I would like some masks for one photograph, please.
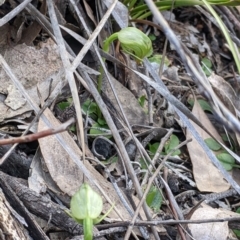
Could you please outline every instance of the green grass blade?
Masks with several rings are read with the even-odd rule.
[[[204,3],[206,7],[209,11],[214,17],[218,23],[220,28],[222,31],[225,37],[231,51],[238,70],[238,73],[240,73],[240,66],[239,55],[239,51],[236,49],[232,40],[225,25],[222,21],[221,19],[209,3],[208,1],[204,0],[202,0]]]

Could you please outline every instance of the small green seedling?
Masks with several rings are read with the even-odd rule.
[[[80,188],[72,197],[70,204],[70,211],[67,212],[75,221],[83,225],[84,236],[84,240],[92,240],[93,238],[93,225],[98,223],[100,222],[107,216],[114,206],[114,204],[107,213],[103,216],[100,215],[102,211],[103,207],[103,202],[101,196],[90,187],[87,183],[83,183]]]
[[[176,135],[172,134],[167,142],[165,143],[163,151],[161,153],[162,155],[166,155],[174,149],[180,144],[179,138]],[[157,150],[159,146],[159,142],[151,144],[148,144],[150,153],[150,156],[153,157],[156,153]],[[182,152],[178,149],[172,153],[171,156],[174,156],[182,154],[180,153]]]
[[[92,119],[97,122],[93,124],[90,130],[90,134],[93,135],[102,135],[104,132],[100,129],[105,129],[109,130],[109,128],[106,122],[101,113],[101,111],[99,114],[99,109],[96,103],[97,102],[94,102],[89,99],[87,99],[83,104],[82,106],[82,110],[92,118]]]
[[[212,138],[208,138],[204,140],[206,144],[215,154],[217,158],[221,163],[225,169],[225,170],[230,171],[235,167],[236,168],[240,168],[240,165],[236,164],[235,163],[235,159],[229,153],[225,152],[225,151],[222,147],[217,141]]]
[[[153,63],[153,62],[158,64],[160,65],[162,61],[163,57],[163,55],[159,54],[154,54],[152,57],[148,58],[149,62]],[[164,60],[164,64],[166,67],[167,68],[171,63],[171,62],[165,55]]]
[[[155,186],[151,186],[151,187],[146,197],[146,202],[149,207],[156,213],[158,213],[160,210],[161,206],[163,202],[163,199],[162,192],[158,190],[159,189]]]
[[[227,171],[231,171],[234,167],[236,168],[240,168],[240,165],[236,164],[235,163],[235,159],[228,153],[219,153],[221,154],[217,154],[216,156],[223,166]]]
[[[207,111],[213,113],[212,107],[210,105],[206,100],[202,99],[199,99],[197,100],[203,110],[203,111]],[[189,98],[188,102],[193,108],[194,103],[194,99],[190,99]]]
[[[141,95],[143,96],[139,97],[138,101],[141,107],[143,108],[146,100],[146,96],[145,95]]]
[[[204,73],[205,73],[207,77],[211,75],[212,73],[212,62],[207,58],[203,58],[202,61],[202,69]]]
[[[218,151],[223,148],[222,147],[215,139],[212,138],[208,138],[204,140],[208,147],[213,151]]]

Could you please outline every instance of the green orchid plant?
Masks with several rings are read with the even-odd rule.
[[[145,57],[149,57],[152,53],[153,51],[152,46],[152,42],[150,38],[148,36],[138,29],[134,27],[128,27],[123,29],[118,32],[113,34],[104,41],[103,49],[105,52],[109,52],[109,50],[110,46],[113,41],[117,40],[120,42],[120,46],[124,52],[130,55],[135,59],[138,64],[140,64]],[[101,92],[102,86],[103,69],[101,67],[100,73],[101,73],[98,80],[98,91]],[[104,61],[105,63],[105,59],[103,59]]]
[[[107,216],[114,206],[114,204],[107,213],[103,216],[100,215],[102,211],[103,207],[103,202],[101,196],[90,187],[87,183],[83,183],[78,191],[72,196],[70,204],[70,211],[67,211],[68,215],[70,215],[76,222],[81,224],[83,225],[84,239],[85,240],[92,240],[93,238],[93,225],[98,223],[100,222]]]
[[[140,63],[143,59],[144,57],[148,57],[153,54],[151,53],[153,52],[152,47],[152,42],[148,36],[138,29],[134,27],[128,27],[123,29],[118,32],[113,34],[108,38],[104,41],[103,51],[108,52],[111,43],[116,40],[119,40],[122,50],[127,53],[134,57],[137,62]]]

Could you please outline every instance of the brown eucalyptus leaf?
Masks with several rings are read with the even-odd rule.
[[[223,177],[220,172],[212,163],[196,139],[192,136],[191,132],[187,129],[187,133],[186,135],[187,139],[191,139],[193,140],[189,143],[187,145],[189,153],[193,167],[193,171],[194,177],[197,187],[200,191],[209,192],[220,192],[228,190],[230,186]],[[221,136],[218,133],[197,101],[195,101],[194,106],[192,112],[195,116],[218,141],[222,142]],[[209,134],[208,134],[201,128],[198,125],[191,121],[194,127],[198,132],[200,136],[204,139],[210,138]]]
[[[123,109],[126,116],[131,126],[132,125],[146,125],[148,121],[147,120],[147,115],[143,110],[134,95],[125,87],[120,83],[113,77],[111,75],[111,80]],[[104,92],[111,101],[117,111],[119,115],[121,115],[120,108],[119,108],[116,100],[109,84],[107,82],[106,85],[103,89]]]
[[[229,239],[229,235],[230,233],[227,220],[224,222],[213,222],[198,224],[189,224],[188,226],[191,232],[194,239],[199,240],[207,239],[216,240],[225,240]],[[240,215],[239,214],[223,209],[214,209],[209,206],[205,204],[204,205],[196,210],[192,215],[190,220],[202,220],[213,219],[224,218],[237,217]]]
[[[88,16],[92,21],[95,25],[96,27],[97,25],[97,23],[94,15],[95,15],[92,10],[88,3],[84,0],[83,1],[83,3],[86,10],[86,12]]]
[[[235,91],[230,84],[226,81],[220,76],[217,75],[213,73],[208,78],[211,84],[213,85],[214,89],[214,90],[218,96],[221,95],[226,95],[232,102],[234,107],[239,111],[240,111],[240,99],[237,95]],[[217,90],[221,91],[221,94],[217,92],[219,91]]]
[[[235,91],[229,83],[225,81],[222,77],[215,74],[213,74],[208,78],[212,85],[213,85],[213,89],[216,94],[229,111],[237,117],[237,111],[239,111],[240,109],[240,100]],[[236,145],[237,143],[240,147],[240,137],[238,133],[235,133],[231,135],[235,142]]]

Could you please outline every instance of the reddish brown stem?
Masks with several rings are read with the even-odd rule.
[[[39,132],[32,134],[27,135],[14,138],[6,139],[1,139],[0,141],[0,145],[5,145],[17,143],[22,143],[34,141],[40,138],[47,137],[47,136],[62,132],[67,130],[68,127],[75,122],[75,120],[74,118],[70,118],[69,120],[62,124],[57,128],[52,128]]]

